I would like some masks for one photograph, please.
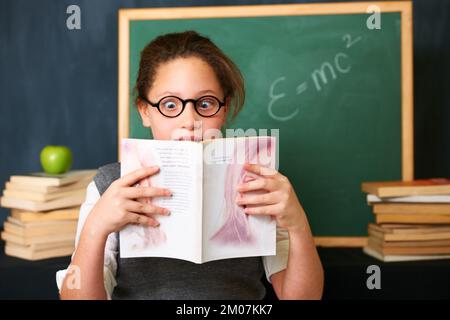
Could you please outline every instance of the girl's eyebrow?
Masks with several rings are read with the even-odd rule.
[[[160,98],[161,98],[167,95],[171,95],[180,96],[180,94],[181,93],[177,92],[166,91],[162,93],[157,97]],[[197,92],[197,96],[209,93],[216,94],[216,92],[212,90],[204,90]]]
[[[199,95],[210,93],[215,94],[217,93],[213,90],[203,90],[201,91],[200,91],[196,94]]]

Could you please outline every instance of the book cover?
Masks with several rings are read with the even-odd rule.
[[[426,240],[408,241],[410,240],[404,241],[384,241],[378,238],[369,236],[368,241],[368,245],[372,247],[379,247],[383,248],[388,247],[434,247],[443,246],[450,247],[450,238],[433,240]]]
[[[176,141],[140,139],[123,139],[121,143],[121,176],[125,175],[141,167],[155,165],[160,166],[160,172],[139,182],[139,186],[156,186],[170,189],[174,195],[168,198],[138,199],[141,201],[167,208],[171,211],[171,216],[157,216],[160,226],[156,228],[133,225],[126,226],[120,233],[120,256],[125,258],[130,257],[164,257],[181,259],[197,263],[201,263],[214,260],[239,257],[274,255],[276,242],[276,221],[268,216],[252,216],[245,214],[242,207],[237,205],[235,201],[237,194],[236,188],[239,183],[257,178],[243,169],[244,163],[258,163],[271,169],[276,169],[277,154],[275,137],[241,137],[233,138],[206,140],[201,143],[189,141]]]
[[[384,224],[376,225],[378,224],[369,223],[368,228],[385,234],[426,234],[433,233],[450,232],[450,225],[420,225],[414,224]]]
[[[384,262],[393,262],[410,261],[433,260],[450,259],[450,255],[399,255],[385,254],[367,246],[363,248],[363,252],[372,257]]]
[[[80,210],[80,206],[76,206],[68,208],[41,212],[36,212],[27,210],[19,209],[11,209],[11,217],[25,223],[26,222],[40,222],[68,220],[78,220]]]
[[[429,203],[377,203],[373,205],[373,212],[376,214],[421,214],[425,215],[440,214],[450,214],[450,204],[446,203],[437,204]]]
[[[46,244],[71,241],[75,242],[76,232],[70,233],[69,232],[62,234],[51,235],[35,236],[28,237],[20,236],[4,231],[0,233],[1,239],[7,242],[28,246],[29,245]]]
[[[4,196],[0,198],[0,207],[28,210],[36,212],[46,211],[53,210],[81,205],[84,201],[86,196],[86,190],[83,189],[79,191],[68,196],[51,200],[44,202],[36,201],[25,199],[16,198],[8,197]]]
[[[407,196],[414,195],[429,195],[450,194],[450,179],[444,178],[435,178],[431,179],[419,179],[411,181],[394,181],[372,182],[364,182],[360,185],[363,192],[375,195],[382,198],[387,197]]]
[[[383,247],[378,244],[380,243],[374,243],[369,241],[367,247],[368,247],[384,255],[425,255],[446,254],[450,254],[450,246],[434,246],[430,247],[422,246],[395,246]]]
[[[392,242],[401,241],[420,241],[437,240],[441,240],[450,239],[450,232],[447,231],[431,233],[409,233],[405,234],[383,233],[378,231],[373,228],[369,228],[368,233],[369,237],[378,239],[384,241],[394,241]]]
[[[58,257],[69,256],[73,253],[74,249],[74,245],[67,245],[63,247],[59,247],[37,250],[36,250],[31,247],[27,246],[23,246],[12,243],[7,243],[5,247],[5,253],[6,255],[32,261],[39,260],[54,258]]]
[[[375,221],[377,224],[392,223],[400,223],[421,224],[450,224],[450,215],[446,214],[398,214],[400,213],[392,214],[384,214],[378,213],[380,214],[375,214]]]
[[[4,231],[15,235],[25,237],[42,236],[64,234],[72,234],[76,233],[77,221],[70,220],[66,222],[61,222],[58,224],[44,225],[38,226],[34,225],[23,225],[15,223],[8,219],[8,220],[4,222]]]
[[[80,180],[94,177],[97,171],[96,169],[89,169],[87,170],[72,170],[62,174],[50,174],[43,172],[36,172],[28,174],[22,175],[12,175],[10,178],[10,182],[15,183],[19,183],[32,185],[39,186],[61,186],[69,184]]]
[[[446,195],[417,195],[413,196],[393,197],[388,197],[382,198],[375,196],[377,195],[369,194],[367,196],[367,204],[379,203],[383,202],[390,203],[450,203],[450,194]]]
[[[93,178],[90,175],[78,181],[74,182],[61,186],[44,186],[17,182],[13,183],[9,181],[5,182],[5,190],[9,190],[38,193],[46,195],[47,194],[56,194],[79,189],[86,188]]]
[[[9,198],[14,198],[18,199],[29,200],[44,203],[53,200],[61,198],[69,197],[80,193],[84,195],[86,194],[86,188],[81,188],[75,190],[57,193],[48,194],[44,194],[36,192],[32,192],[12,190],[7,189],[3,190],[3,196]]]

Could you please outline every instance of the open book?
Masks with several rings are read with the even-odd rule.
[[[160,169],[159,173],[142,180],[137,185],[167,188],[173,192],[172,197],[138,199],[138,201],[149,203],[170,209],[170,216],[155,216],[161,225],[156,228],[137,225],[129,225],[120,231],[120,254],[121,258],[136,257],[164,257],[181,259],[199,263],[215,260],[251,256],[276,255],[276,221],[269,216],[246,215],[243,207],[236,204],[235,199],[238,194],[236,188],[238,184],[258,177],[242,168],[245,163],[256,163],[272,169],[277,168],[276,137],[243,137],[206,140],[202,142],[140,139],[121,139],[121,177],[143,166],[159,165]]]

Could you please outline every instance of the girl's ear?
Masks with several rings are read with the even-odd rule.
[[[143,126],[146,127],[151,127],[151,119],[148,112],[148,108],[146,103],[141,100],[138,100],[137,104],[138,110],[140,114],[142,121]]]

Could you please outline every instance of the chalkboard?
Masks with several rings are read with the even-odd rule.
[[[412,51],[411,2],[390,2],[386,3],[370,3],[380,9],[380,29],[369,29],[367,22],[372,13],[367,13],[367,3],[310,4],[156,9],[122,9],[119,14],[119,137],[151,138],[148,128],[142,127],[140,117],[132,104],[132,90],[137,74],[140,52],[145,45],[160,34],[190,30],[194,30],[211,38],[241,68],[246,84],[246,101],[243,110],[229,128],[243,128],[268,129],[267,134],[275,133],[270,129],[278,129],[280,171],[290,179],[306,212],[317,242],[323,245],[363,245],[367,234],[367,224],[374,219],[360,187],[362,181],[413,179],[412,68]]]

